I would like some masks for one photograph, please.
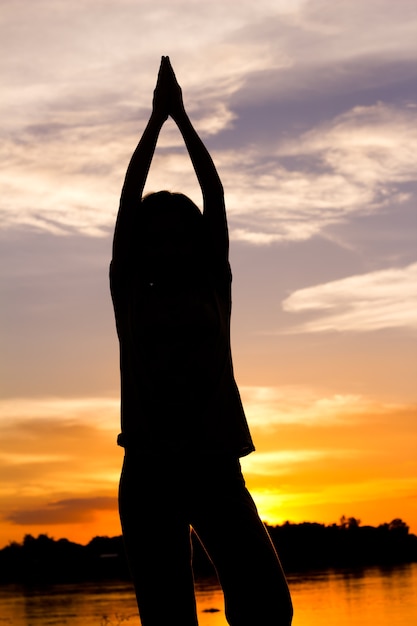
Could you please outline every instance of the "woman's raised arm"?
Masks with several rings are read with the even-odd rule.
[[[143,191],[156,146],[160,131],[168,116],[167,100],[169,78],[166,57],[162,57],[156,86],[154,92],[152,113],[142,136],[131,158],[126,174],[121,194],[120,205],[117,217],[113,242],[113,259],[120,260],[127,255],[133,233],[133,225],[135,212],[139,210]]]
[[[193,126],[184,108],[181,88],[178,83],[168,57],[166,57],[166,63],[168,87],[169,114],[176,123],[182,135],[202,191],[204,207],[204,218],[211,233],[212,239],[216,247],[216,252],[227,257],[229,244],[226,213],[225,208],[223,187],[215,166],[209,153]]]

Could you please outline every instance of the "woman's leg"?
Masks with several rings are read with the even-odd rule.
[[[292,619],[292,604],[286,580],[278,557],[264,525],[260,519],[255,503],[246,488],[238,461],[227,460],[208,472],[203,471],[200,481],[201,488],[196,498],[192,523],[193,527],[209,554],[216,568],[224,592],[226,616],[230,626],[290,626]]]
[[[126,453],[119,487],[119,508],[124,540],[135,589],[142,626],[163,626],[173,623],[189,626],[197,626],[196,609],[191,561],[190,527],[181,512],[181,496],[175,493],[176,488],[175,469],[169,467],[163,462],[158,463],[149,459],[145,462]]]

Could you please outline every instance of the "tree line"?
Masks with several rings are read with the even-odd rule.
[[[396,519],[378,526],[362,526],[359,519],[342,517],[338,524],[327,525],[309,522],[297,523],[286,522],[281,525],[267,527],[286,572],[312,569],[383,565],[392,565],[417,561],[417,537],[409,532],[409,527],[402,519]],[[0,583],[23,583],[30,584],[108,580],[113,579],[126,580],[130,578],[122,537],[95,537],[85,546],[63,539],[56,540],[43,533],[37,537],[27,534],[22,543],[12,542],[0,551]],[[214,576],[216,572],[197,538],[193,533],[193,562],[196,578]]]

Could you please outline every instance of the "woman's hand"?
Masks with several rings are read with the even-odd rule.
[[[166,71],[166,78],[168,85],[168,111],[172,118],[176,121],[185,113],[182,94],[182,90],[177,80],[170,61],[169,57],[165,57],[164,71]]]
[[[169,95],[170,91],[169,70],[167,63],[168,57],[162,56],[156,85],[153,97],[153,114],[159,119],[164,122],[168,118],[169,112]]]

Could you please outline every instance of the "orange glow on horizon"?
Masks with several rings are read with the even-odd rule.
[[[301,388],[284,394],[273,389],[243,388],[242,393],[258,451],[241,460],[247,484],[258,506],[262,519],[272,525],[290,521],[296,523],[307,521],[328,524],[337,523],[342,515],[359,518],[363,525],[378,525],[399,517],[409,525],[412,532],[417,533],[415,445],[411,431],[415,413],[412,406],[379,405],[363,398],[338,396],[323,398]],[[32,403],[25,401],[4,402],[1,406],[3,414],[13,415],[13,426],[3,427],[0,455],[2,470],[0,493],[5,513],[0,524],[0,547],[11,541],[21,541],[25,534],[47,534],[56,539],[63,537],[84,544],[96,536],[113,536],[121,533],[117,507],[117,488],[123,453],[115,444],[118,422],[118,400],[104,398],[67,400],[47,399]],[[402,445],[392,445],[401,439]]]

